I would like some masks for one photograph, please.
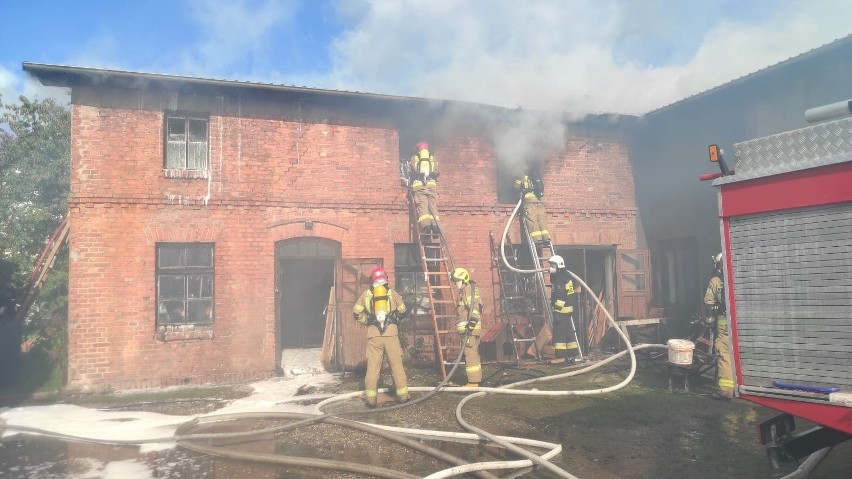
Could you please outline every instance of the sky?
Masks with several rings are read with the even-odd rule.
[[[0,93],[6,103],[22,94],[31,97],[51,96],[67,101],[67,91],[42,87],[22,73],[21,62],[30,62],[170,74],[465,101],[582,114],[593,112],[642,114],[740,77],[851,34],[852,3],[847,0],[211,0],[140,0],[131,2],[20,0],[3,0],[0,36]]]

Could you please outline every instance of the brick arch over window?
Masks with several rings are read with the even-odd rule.
[[[169,242],[216,242],[221,236],[223,229],[222,224],[217,222],[200,222],[187,224],[165,225],[158,221],[147,225],[144,230],[145,237],[148,243]]]
[[[315,237],[333,240],[341,244],[344,242],[348,229],[342,226],[326,222],[315,221],[308,219],[296,219],[270,227],[270,232],[274,242],[295,238],[308,237]]]

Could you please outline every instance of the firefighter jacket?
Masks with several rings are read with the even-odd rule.
[[[427,186],[437,186],[437,179],[439,174],[437,164],[434,156],[430,155],[428,159],[424,159],[417,155],[413,155],[409,161],[409,181],[412,189],[418,189]]]
[[[707,323],[712,325],[715,321],[718,330],[727,330],[727,323],[724,284],[720,274],[717,270],[711,278],[706,289],[704,297],[704,301]]]
[[[554,313],[565,314],[573,314],[579,306],[579,296],[576,291],[572,280],[567,270],[560,268],[557,272],[551,275],[552,287],[551,302]]]
[[[373,307],[374,297],[372,288],[369,288],[361,295],[353,308],[353,315],[357,321],[368,326],[367,338],[372,338],[378,336],[398,336],[398,330],[397,323],[404,319],[407,310],[405,304],[401,295],[394,290],[388,288],[388,294],[389,308],[391,312],[386,320],[388,324],[384,332],[379,329],[378,322],[373,311]]]
[[[515,189],[519,191],[523,200],[540,200],[543,195],[543,186],[541,185],[539,180],[538,185],[530,175],[525,175],[515,181]]]
[[[482,328],[481,321],[483,306],[480,291],[475,281],[471,281],[467,284],[458,292],[457,313],[459,321],[458,326],[458,331],[463,332],[468,321],[472,321],[476,324],[473,330],[473,334],[480,334]]]

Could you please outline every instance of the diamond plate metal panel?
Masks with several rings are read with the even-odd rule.
[[[852,161],[852,117],[849,117],[752,140],[736,143],[734,147],[736,160],[733,175],[716,180],[713,184],[723,184],[769,176],[847,161]]]

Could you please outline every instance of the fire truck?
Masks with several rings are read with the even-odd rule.
[[[714,145],[709,146],[710,160],[718,164],[720,172],[701,176],[717,187],[733,368],[738,397],[783,413],[759,425],[758,434],[774,467],[805,458],[799,469],[814,467],[836,445],[852,437],[852,116],[852,100],[810,109],[805,114],[810,126],[734,144],[735,164],[727,165],[721,149]],[[795,431],[795,417],[817,424],[806,431]]]

